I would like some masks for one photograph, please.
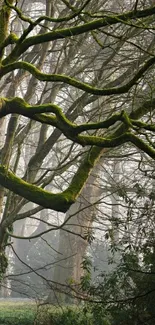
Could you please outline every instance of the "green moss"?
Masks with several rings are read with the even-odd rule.
[[[150,59],[145,63],[143,65],[135,75],[126,85],[114,88],[99,88],[93,87],[90,85],[86,83],[84,83],[76,79],[69,77],[65,75],[55,74],[46,74],[39,71],[36,67],[29,63],[23,61],[21,62],[15,62],[2,67],[1,70],[0,75],[3,76],[8,73],[12,71],[17,69],[21,69],[25,70],[29,72],[40,81],[62,82],[70,85],[74,87],[82,90],[88,93],[90,93],[96,95],[104,96],[116,94],[122,94],[128,92],[132,87],[142,76],[149,68],[151,66],[155,64],[155,57],[154,57]],[[4,59],[3,64],[6,63]]]
[[[92,31],[105,26],[109,26],[115,24],[128,21],[129,19],[133,19],[151,16],[155,14],[155,6],[151,6],[153,7],[142,10],[136,10],[136,12],[133,10],[122,14],[114,15],[109,15],[102,17],[104,18],[95,19],[92,21],[76,26],[67,28],[59,29],[53,31],[48,33],[40,34],[39,35],[30,37],[24,40],[25,37],[28,33],[27,31],[24,36],[23,34],[22,42],[17,45],[13,50],[11,54],[5,59],[3,63],[7,64],[14,61],[31,46],[38,44],[45,43],[43,42],[48,42],[59,39],[63,39],[69,37],[70,37]],[[37,24],[33,23],[30,19],[22,15],[22,14],[19,9],[15,8],[20,18],[30,23],[31,28],[27,28],[30,30]],[[12,3],[12,1],[9,2]],[[39,24],[39,19],[38,22]]]
[[[30,201],[40,205],[46,208],[49,208],[57,211],[66,212],[72,203],[74,203],[74,200],[70,193],[64,192],[56,194],[43,190],[43,189],[31,184],[26,182],[18,177],[10,171],[4,166],[0,166],[0,184],[6,188],[23,197]]]
[[[7,6],[5,5],[4,4],[0,10],[0,48],[1,46],[4,42],[7,37],[8,31],[9,22],[10,12],[10,8]],[[4,51],[2,50],[4,49],[0,50],[0,61],[1,61]],[[13,3],[13,0],[8,1],[11,3]]]
[[[80,193],[84,186],[88,178],[88,177],[96,163],[100,156],[103,150],[103,148],[93,147],[88,154],[87,154],[85,159],[81,164],[73,178],[71,183],[68,188],[64,193],[68,194],[66,195],[71,195],[71,197],[75,200]]]
[[[152,158],[155,159],[155,149],[153,148],[148,144],[141,139],[134,135],[135,134],[129,133],[127,134],[128,138],[128,142],[129,141],[132,143],[141,150],[146,153]]]
[[[72,181],[68,188],[64,192],[56,194],[46,191],[43,189],[31,184],[26,182],[15,175],[4,166],[0,166],[0,181],[1,185],[19,195],[27,199],[28,200],[40,205],[46,208],[52,209],[56,211],[66,212],[70,206],[74,203],[77,197],[80,193],[90,173],[101,153],[102,152],[102,148],[93,147],[79,168]]]

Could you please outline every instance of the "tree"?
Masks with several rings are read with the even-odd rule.
[[[88,291],[91,296],[91,300],[98,302],[98,307],[93,307],[94,309],[99,307],[99,309],[107,310],[110,314],[116,325],[119,324],[141,324],[139,323],[151,324],[155,318],[153,304],[155,296],[155,287],[154,256],[154,200],[146,198],[143,206],[141,198],[141,206],[139,214],[135,219],[135,213],[136,203],[133,201],[132,212],[132,217],[130,214],[130,225],[134,225],[134,230],[130,228],[130,242],[124,235],[120,240],[119,245],[115,243],[115,250],[120,254],[119,262],[115,268],[111,269],[111,272],[102,269],[98,275],[98,280],[92,284],[89,281],[89,286]],[[138,200],[140,199],[137,194]]]
[[[0,203],[2,215],[0,229],[0,254],[1,274],[5,272],[7,265],[5,250],[10,236],[15,237],[13,233],[13,224],[18,220],[25,220],[43,209],[49,209],[59,212],[66,213],[79,196],[96,164],[109,148],[114,148],[127,143],[131,143],[154,159],[155,155],[153,136],[154,130],[153,117],[154,103],[153,90],[148,90],[150,83],[154,80],[153,69],[155,61],[153,53],[154,38],[152,34],[155,5],[146,2],[137,9],[134,1],[126,5],[122,2],[122,13],[119,6],[107,2],[99,1],[97,7],[93,0],[79,3],[75,1],[71,4],[66,1],[58,1],[56,8],[50,1],[42,1],[40,4],[43,15],[40,16],[34,4],[21,5],[9,0],[0,2],[0,42],[1,46],[0,55],[1,63],[0,74],[1,80],[0,87],[4,94],[1,98],[0,114],[1,124],[6,130],[6,135],[1,152],[0,179]],[[30,158],[24,167],[22,155],[27,150],[28,146],[33,147]],[[145,92],[145,98],[138,102],[134,96],[141,97],[141,92]],[[59,229],[65,226],[63,222],[59,227],[52,226],[51,229]],[[146,42],[145,50],[141,41],[145,36]],[[33,10],[28,14],[24,12],[28,7]],[[29,200],[35,204],[28,207]],[[51,156],[54,161],[51,167]],[[34,132],[37,137],[31,137]],[[32,233],[28,238],[34,238]]]
[[[99,314],[99,310],[109,312],[113,320],[112,324],[139,324],[141,323],[152,324],[155,317],[153,306],[155,292],[154,279],[154,237],[155,239],[154,225],[154,162],[149,160],[143,153],[141,159],[136,159],[138,154],[130,156],[130,165],[131,169],[127,172],[128,166],[124,160],[129,160],[129,155],[124,158],[123,174],[124,178],[121,180],[122,200],[118,189],[121,205],[119,203],[120,213],[118,217],[112,220],[112,226],[109,225],[109,232],[107,237],[107,244],[109,244],[109,264],[107,268],[105,254],[105,239],[101,240],[96,254],[93,254],[93,265],[95,269],[93,273],[93,281],[89,281],[88,285],[86,289],[90,300],[96,302],[92,308]],[[119,240],[116,236],[117,241],[114,240],[115,232],[119,233]],[[122,186],[125,179],[126,182],[126,186]],[[133,187],[128,187],[130,183]],[[120,177],[123,176],[119,172]],[[99,258],[101,262],[97,262]]]

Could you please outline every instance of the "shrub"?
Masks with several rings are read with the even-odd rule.
[[[46,307],[40,309],[40,311],[37,316],[37,321],[36,325],[63,325],[61,324],[70,325],[97,325],[95,324],[102,325],[111,325],[110,321],[105,317],[105,314],[102,308],[97,307],[96,311],[94,306],[93,308],[89,306],[87,307],[73,307],[55,308],[56,309],[50,308],[49,307],[48,312]]]

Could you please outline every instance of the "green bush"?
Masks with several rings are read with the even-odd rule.
[[[76,325],[81,325],[83,324],[88,325],[92,325],[92,319],[91,314],[87,313],[85,315],[82,311],[82,309],[78,309],[72,308],[74,309],[68,308],[64,309],[66,310],[60,311],[60,310],[54,313],[51,313],[50,316],[50,325],[58,325],[62,324],[69,325],[73,324]]]
[[[107,318],[102,308],[97,307],[97,312],[94,306],[93,308],[88,306],[89,307],[75,307],[53,308],[49,308],[47,307],[41,308],[39,313],[38,314],[36,325],[61,325],[63,324],[68,325],[99,325],[111,325],[110,321]]]

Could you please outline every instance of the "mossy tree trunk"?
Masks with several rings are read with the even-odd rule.
[[[5,1],[0,0],[0,48],[2,47],[8,36],[9,19],[10,17],[11,12],[10,8],[6,5]],[[16,124],[15,119],[16,121],[16,118],[12,118],[14,119],[10,122],[10,129],[7,135],[5,143],[5,144],[2,151],[1,149],[1,164],[8,165],[9,163],[12,148],[12,144],[14,136],[14,127]],[[7,259],[5,255],[5,246],[7,242],[7,238],[6,231],[5,227],[3,227],[3,222],[1,219],[0,232],[0,277],[1,279],[1,274],[5,273],[5,272],[7,265]],[[5,188],[2,186],[0,186],[0,217],[2,220],[2,216],[4,207],[4,202]],[[2,127],[1,132],[4,131],[5,127],[5,120],[4,117],[1,121],[1,123],[0,127]],[[1,62],[3,58],[4,52],[4,50],[0,50],[0,65],[1,67]],[[9,0],[9,4],[13,4],[14,0]]]

